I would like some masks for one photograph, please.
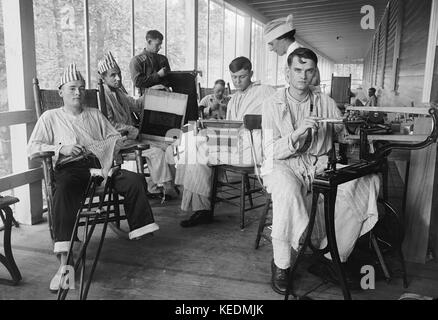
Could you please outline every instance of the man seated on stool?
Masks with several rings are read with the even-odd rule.
[[[208,95],[203,98],[199,103],[200,107],[203,107],[203,112],[204,118],[209,119],[215,119],[222,120],[226,118],[227,105],[231,98],[230,96],[224,96],[225,90],[225,81],[221,79],[215,81],[214,90],[213,94]]]
[[[58,290],[61,278],[62,267],[66,265],[67,255],[77,213],[90,177],[90,168],[101,168],[102,175],[107,176],[113,162],[113,156],[117,151],[117,145],[122,137],[97,108],[87,108],[83,106],[85,94],[85,81],[73,63],[65,71],[61,79],[59,90],[59,95],[63,98],[64,106],[44,112],[38,120],[28,143],[28,156],[36,153],[51,151],[55,152],[53,159],[55,166],[54,176],[56,183],[56,188],[53,199],[53,205],[54,253],[60,256],[60,267],[50,284],[50,289],[54,291]],[[120,169],[113,177],[114,181],[114,189],[125,198],[125,212],[127,216],[130,229],[129,238],[133,240],[160,229],[154,220],[151,208],[146,197],[146,187],[144,177],[136,173]],[[87,159],[94,159],[94,166]]]
[[[264,138],[265,161],[261,172],[268,192],[272,194],[273,210],[272,235],[273,252],[271,285],[275,292],[284,294],[287,286],[287,274],[290,267],[292,250],[298,251],[300,240],[308,224],[312,199],[312,185],[315,175],[323,171],[327,166],[327,153],[331,150],[333,132],[342,138],[344,126],[325,123],[319,123],[312,117],[337,118],[342,117],[335,101],[326,95],[310,90],[309,85],[316,70],[318,59],[314,52],[306,48],[298,48],[288,56],[288,69],[286,77],[290,87],[279,91],[263,104],[262,123]],[[335,219],[336,229],[336,237],[341,260],[345,262],[359,237],[372,229],[378,218],[377,201],[379,190],[379,178],[375,174],[339,185],[337,197]],[[325,235],[321,234],[322,227],[320,217],[318,217],[314,228],[318,239],[322,239],[321,248],[325,247],[326,243]]]
[[[222,159],[227,158],[226,154],[214,154],[209,153],[207,143],[202,142],[197,146],[196,153],[196,163],[177,163],[177,170],[175,183],[183,185],[184,189],[181,207],[182,211],[188,211],[192,209],[194,213],[190,218],[181,222],[181,227],[189,227],[212,222],[212,215],[210,210],[211,202],[211,182],[212,170],[209,164],[217,164],[216,155]],[[232,61],[229,67],[230,72],[233,83],[237,90],[229,102],[227,109],[227,120],[234,120],[243,121],[245,114],[261,114],[261,107],[264,100],[269,97],[275,94],[275,89],[269,86],[254,83],[251,79],[253,74],[251,61],[245,57],[238,57]],[[251,155],[249,144],[249,140],[245,140],[248,141],[242,148],[248,148],[246,154]],[[188,155],[180,155],[184,162]],[[249,160],[247,165],[252,166]],[[237,165],[237,163],[226,163]]]
[[[128,143],[134,143],[139,137],[139,130],[133,124],[131,112],[144,113],[144,98],[143,96],[138,99],[135,99],[128,95],[124,89],[122,82],[121,71],[111,52],[108,52],[103,59],[98,62],[98,72],[104,83],[104,89],[108,118],[112,125],[122,134],[127,133]],[[153,192],[161,187],[168,190],[173,179],[169,166],[166,160],[165,150],[151,145],[151,148],[143,152],[147,162],[151,178],[148,184],[149,193],[153,194],[157,192]],[[158,85],[150,88],[153,89],[158,89],[163,85]]]

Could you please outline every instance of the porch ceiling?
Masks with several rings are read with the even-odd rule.
[[[371,5],[375,8],[376,29],[384,13],[388,0],[243,0],[251,7],[262,14],[269,21],[278,18],[286,16],[291,13],[294,15],[294,21],[297,31],[297,37],[321,52],[337,63],[347,63],[359,59],[363,59],[367,52],[370,46],[372,37],[376,30],[363,30],[361,27],[361,20],[364,16],[361,12],[361,8],[366,5]]]

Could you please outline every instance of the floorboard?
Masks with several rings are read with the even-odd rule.
[[[282,300],[282,296],[275,293],[270,287],[270,262],[272,258],[272,249],[270,243],[263,239],[259,249],[255,250],[254,245],[260,209],[248,212],[246,216],[247,227],[242,232],[239,227],[239,217],[237,208],[224,204],[217,205],[215,223],[186,229],[180,227],[179,222],[187,216],[179,210],[179,200],[175,199],[163,205],[155,201],[151,202],[156,220],[160,226],[160,230],[152,237],[137,241],[129,241],[118,238],[112,231],[108,230],[101,256],[89,294],[89,299],[122,300]],[[12,243],[15,258],[24,279],[16,288],[0,284],[0,299],[52,300],[57,297],[49,292],[48,287],[51,278],[57,270],[57,260],[52,252],[52,244],[49,236],[47,222],[34,226],[21,226],[13,229]],[[396,276],[389,284],[382,280],[377,282],[375,290],[352,292],[353,299],[362,300],[396,300],[404,293],[409,292],[438,298],[438,262],[431,261],[424,265],[408,264],[409,288],[404,290],[401,278]],[[298,277],[295,284],[296,292],[301,295],[321,284],[323,285],[308,294],[313,299],[335,300],[343,298],[340,289],[332,284],[322,284],[320,280],[306,271],[308,264],[307,260],[300,268]],[[98,226],[88,253],[88,265],[96,249],[97,235],[101,230]],[[392,170],[390,185],[399,185],[401,179]],[[390,189],[390,196],[393,201],[401,194],[399,187]],[[397,261],[388,256],[390,267],[397,271]],[[0,266],[0,278],[7,278],[8,274],[4,268]],[[68,294],[68,299],[77,299],[77,289]]]

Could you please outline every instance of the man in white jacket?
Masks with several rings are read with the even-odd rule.
[[[284,294],[287,284],[287,276],[292,250],[298,251],[300,239],[308,226],[312,195],[312,183],[316,174],[320,173],[327,167],[328,153],[332,147],[333,134],[337,134],[341,141],[345,130],[343,125],[335,125],[324,122],[318,122],[317,118],[337,118],[341,116],[335,101],[326,95],[310,90],[310,83],[316,71],[318,58],[314,52],[306,48],[298,48],[288,58],[288,70],[286,77],[290,87],[279,91],[263,104],[262,121],[264,140],[265,161],[262,168],[262,174],[267,191],[272,194],[273,210],[272,233],[273,254],[271,286],[276,293]],[[336,203],[335,223],[336,237],[341,261],[345,262],[352,251],[356,240],[371,229],[378,220],[377,201],[380,183],[377,175],[371,175],[339,185]],[[327,243],[318,214],[315,230],[322,248]]]
[[[241,142],[239,151],[234,154],[228,149],[214,152],[208,146],[206,142],[201,139],[204,137],[198,137],[200,141],[196,145],[196,150],[191,151],[197,155],[195,157],[188,151],[181,155],[181,162],[177,164],[177,172],[175,180],[176,184],[184,185],[184,190],[181,207],[183,211],[194,211],[194,214],[188,219],[181,222],[181,227],[189,227],[212,222],[212,215],[210,209],[211,187],[211,174],[212,170],[209,165],[213,164],[252,165],[250,160],[251,154],[248,144],[242,131],[240,131],[239,136]],[[261,114],[263,101],[267,98],[276,93],[272,87],[255,83],[251,80],[253,75],[252,65],[249,59],[245,57],[238,57],[230,63],[229,68],[232,80],[237,91],[228,103],[226,119],[243,121],[243,117],[247,114]],[[231,158],[243,163],[228,163],[223,161],[230,161]],[[194,164],[189,158],[195,158]],[[243,157],[238,157],[240,152]]]

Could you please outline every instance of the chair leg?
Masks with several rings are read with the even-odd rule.
[[[382,171],[382,193],[384,201],[388,202],[388,195],[389,177],[389,166],[387,160],[386,160],[383,166]]]
[[[251,209],[254,206],[252,197],[250,181],[249,180],[249,176],[247,175],[244,176],[245,180],[245,183],[248,194],[248,198]]]
[[[116,223],[115,223],[117,228],[119,229],[120,227],[120,207],[119,198],[117,194],[114,194],[114,210],[116,219]]]
[[[245,196],[246,182],[245,175],[242,175],[241,180],[241,186],[240,205],[240,229],[243,230],[244,230],[245,224]]]
[[[210,211],[212,216],[214,216],[214,210],[215,206],[217,189],[218,185],[218,168],[217,166],[213,166],[212,169],[211,193],[210,202],[211,202],[210,207]]]
[[[13,221],[13,214],[12,209],[8,206],[0,210],[1,218],[4,223],[4,243],[3,241],[5,256],[0,254],[0,263],[4,264],[10,274],[12,278],[12,285],[17,285],[20,280],[22,280],[22,277],[13,257],[11,246],[11,232]],[[3,217],[3,210],[5,213],[5,217]]]
[[[259,248],[259,244],[266,225],[267,216],[268,214],[271,203],[271,199],[268,195],[267,197],[266,204],[265,204],[259,223],[257,236],[255,242],[255,248],[256,250]]]
[[[402,270],[403,284],[404,288],[408,288],[408,284],[407,273],[404,257],[402,249],[402,244],[404,236],[402,235],[404,234],[403,225],[397,212],[388,202],[382,199],[378,199],[380,200],[378,201],[384,205],[386,210],[385,210],[387,214],[392,214],[397,222],[398,224],[398,228],[400,233],[395,245],[397,253],[399,257],[400,263]]]
[[[376,238],[373,232],[371,230],[370,235],[372,245],[377,255],[379,261],[384,273],[385,278],[388,283],[391,281],[391,276],[380,249]]]
[[[405,181],[404,186],[402,204],[402,221],[405,221],[406,217],[406,206],[407,194],[409,177],[410,161],[408,161],[406,165]]]
[[[403,286],[405,289],[408,288],[409,284],[408,282],[407,275],[406,267],[403,253],[401,244],[399,245],[397,249],[398,255],[399,255],[400,263],[402,268],[403,280]]]
[[[326,230],[329,248],[333,263],[340,282],[344,298],[344,300],[351,300],[351,294],[347,286],[345,272],[341,263],[335,233],[335,206],[337,191],[337,189],[330,188],[332,189],[324,193],[324,203]]]
[[[80,282],[80,286],[79,295],[81,301],[82,299],[83,294],[85,277],[86,267],[86,255],[87,249],[85,246],[83,252],[81,259],[81,263]],[[89,217],[87,217],[86,220],[84,228],[83,242],[85,243],[87,239],[87,237],[89,230]]]

